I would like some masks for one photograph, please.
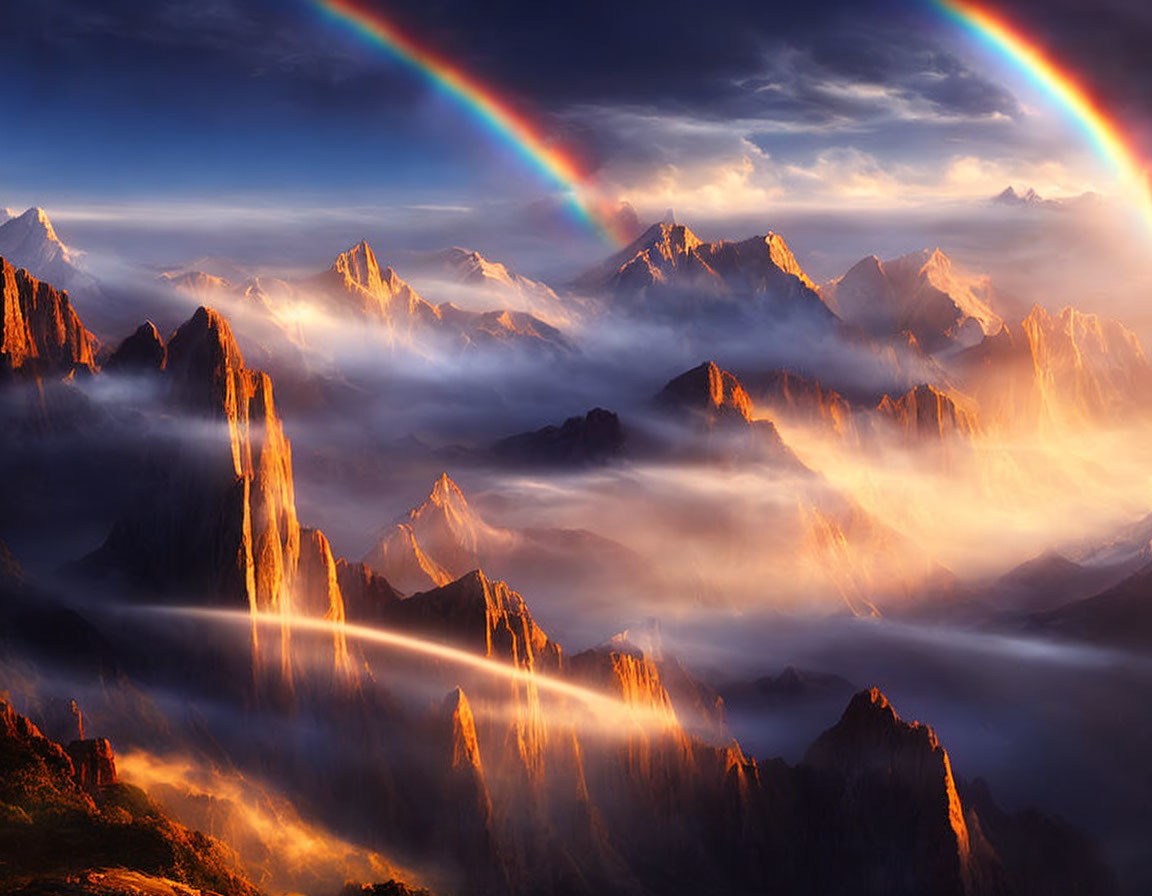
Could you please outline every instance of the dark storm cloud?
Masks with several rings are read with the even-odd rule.
[[[821,3],[765,3],[760,0],[715,0],[707,5],[661,0],[548,4],[518,0],[479,4],[467,0],[369,1],[420,42],[458,63],[537,115],[560,112],[557,129],[595,160],[613,155],[618,138],[598,131],[595,118],[565,114],[575,108],[631,109],[710,120],[771,120],[782,126],[851,128],[892,120],[971,120],[1019,116],[1019,106],[1008,89],[961,58],[940,37],[956,30],[930,3],[907,0],[831,0]],[[144,4],[119,0],[93,5],[77,0],[18,0],[11,16],[18,46],[44,48],[63,73],[84,58],[97,58],[105,70],[146,73],[160,54],[166,67],[187,71],[191,91],[197,70],[224,66],[242,70],[249,76],[281,81],[286,97],[301,105],[355,105],[356,84],[371,77],[373,102],[417,101],[411,78],[378,77],[390,65],[386,57],[326,21],[310,1],[222,0]],[[1011,0],[1003,12],[1075,66],[1093,71],[1095,90],[1133,108],[1146,107],[1152,78],[1135,76],[1148,68],[1141,23],[1152,26],[1152,10],[1139,0],[1106,0],[1089,8],[1075,0]]]
[[[767,113],[808,116],[853,114],[850,106],[820,87],[830,82],[854,80],[887,86],[962,115],[1014,111],[1011,97],[933,46],[924,7],[881,0],[862,4],[836,0],[822,4],[767,4],[750,0],[721,0],[708,6],[643,0],[622,4],[598,0],[577,4],[504,3],[480,4],[458,0],[375,4],[415,37],[538,109],[582,103],[640,104],[703,115],[731,117]],[[21,43],[53,49],[83,47],[88,54],[105,53],[108,66],[132,69],[134,54],[106,52],[118,48],[163,49],[169,65],[241,65],[253,74],[341,83],[381,63],[376,55],[320,26],[322,17],[308,0],[280,4],[259,0],[216,0],[206,3],[169,2],[146,4],[113,0],[94,7],[79,0],[18,0],[10,18]],[[68,53],[56,60],[68,66]]]

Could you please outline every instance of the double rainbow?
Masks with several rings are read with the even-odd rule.
[[[552,144],[538,128],[489,88],[431,49],[422,46],[398,28],[379,11],[358,0],[313,0],[331,18],[346,25],[412,68],[455,98],[495,135],[564,195],[568,206],[578,219],[616,244],[622,243],[623,235],[618,233],[613,209],[594,195],[580,166],[558,146]]]
[[[936,0],[937,5],[952,18],[968,28],[994,50],[1011,61],[1037,86],[1065,110],[1084,132],[1102,159],[1115,171],[1128,195],[1152,233],[1152,194],[1147,170],[1141,156],[1123,130],[1075,79],[1073,75],[1048,57],[1041,48],[1008,22],[985,8],[964,0]]]

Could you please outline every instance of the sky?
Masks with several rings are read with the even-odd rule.
[[[368,5],[490,87],[587,169],[599,195],[631,203],[647,221],[670,209],[707,236],[744,236],[786,223],[800,238],[806,262],[828,275],[871,239],[895,251],[926,228],[962,244],[956,204],[982,203],[1009,184],[1055,198],[1117,191],[1115,176],[1059,107],[928,0],[798,3],[717,0],[706,5],[654,1],[564,3],[369,0]],[[607,248],[557,211],[555,190],[452,97],[306,0],[208,0],[199,3],[62,0],[12,0],[6,19],[11,29],[0,67],[0,98],[11,136],[0,144],[0,205],[48,207],[64,236],[99,250],[133,241],[155,262],[234,249],[251,261],[311,263],[366,229],[403,248],[426,248],[460,240],[495,243],[494,232],[505,234],[499,250],[526,259],[540,238],[567,243],[574,263]],[[1139,0],[1008,0],[993,7],[1048,50],[1124,127],[1133,145],[1152,151],[1151,60],[1141,37],[1152,25],[1152,9]],[[303,254],[275,234],[310,227],[319,235]],[[840,251],[806,235],[830,229],[842,234]]]

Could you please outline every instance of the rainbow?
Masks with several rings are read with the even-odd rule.
[[[1070,72],[1063,70],[1034,43],[1008,22],[982,7],[964,0],[935,0],[937,6],[952,18],[965,26],[1018,67],[1035,84],[1059,104],[1082,128],[1100,156],[1115,171],[1152,234],[1152,194],[1145,163],[1122,129],[1074,78]]]
[[[623,242],[623,234],[617,232],[611,206],[594,196],[585,173],[571,157],[552,143],[536,126],[490,89],[432,50],[422,46],[399,29],[379,11],[358,0],[314,0],[315,5],[332,19],[348,26],[375,45],[381,47],[455,98],[491,132],[516,151],[524,161],[564,194],[568,206],[580,221],[617,245]]]

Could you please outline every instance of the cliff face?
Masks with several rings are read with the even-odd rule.
[[[559,669],[561,650],[536,623],[523,598],[501,581],[491,581],[481,570],[474,570],[448,585],[412,596],[393,605],[386,616],[392,623],[445,641],[470,648],[484,656],[502,659],[522,668],[544,671]]]
[[[684,452],[724,462],[756,461],[777,464],[800,471],[806,470],[780,436],[774,424],[768,419],[755,419],[752,400],[738,378],[709,361],[672,379],[655,398],[655,404],[670,419],[686,425],[697,434],[692,443],[683,446]]]
[[[225,318],[203,306],[169,339],[160,375],[178,430],[159,437],[152,456],[151,483],[114,527],[104,545],[87,561],[96,567],[110,569],[153,592],[278,615],[282,620],[278,636],[269,637],[269,630],[253,626],[253,645],[257,655],[291,682],[290,629],[293,614],[318,616],[342,623],[345,613],[330,547],[321,532],[302,529],[296,515],[291,450],[276,409],[271,381],[265,373],[248,369]],[[333,637],[333,662],[338,675],[348,675],[348,655],[342,634]],[[151,332],[144,328],[131,338],[152,344]]]
[[[470,570],[477,568],[489,556],[510,546],[514,540],[512,534],[488,525],[471,506],[455,482],[443,473],[435,482],[427,499],[404,515],[378,537],[377,544],[364,558],[364,562],[403,591],[412,592],[442,587]]]
[[[1152,368],[1137,336],[1118,322],[1067,307],[1055,315],[1036,305],[1020,324],[1005,329],[958,356],[953,364],[964,389],[978,401],[982,422],[1003,429],[1124,422],[1146,413],[1144,399],[1152,385]]]
[[[1152,370],[1137,336],[1120,323],[1066,307],[1057,316],[1036,305],[1021,324],[1032,356],[1042,412],[1053,419],[1113,420],[1139,406],[1152,385]]]
[[[948,756],[930,727],[902,722],[884,696],[876,688],[855,695],[838,724],[819,737],[806,754],[804,764],[829,779],[827,797],[835,804],[830,823],[844,832],[846,850],[836,876],[849,881],[857,873],[867,892],[926,892],[964,896],[972,891],[975,876],[972,841],[952,774]]]
[[[886,393],[876,407],[877,412],[906,438],[913,441],[941,441],[954,438],[969,438],[980,431],[975,410],[956,396],[941,391],[929,384],[922,384],[895,399]]]
[[[0,322],[0,370],[39,373],[46,375],[64,375],[77,368],[93,369],[99,344],[95,337],[84,327],[69,301],[67,293],[29,275],[26,270],[14,268],[7,260],[0,258],[0,301],[3,307]]]
[[[802,422],[820,424],[828,427],[836,434],[843,437],[853,436],[855,432],[850,403],[843,396],[814,379],[805,377],[788,370],[776,370],[756,379],[754,389],[756,399],[778,416]]]

